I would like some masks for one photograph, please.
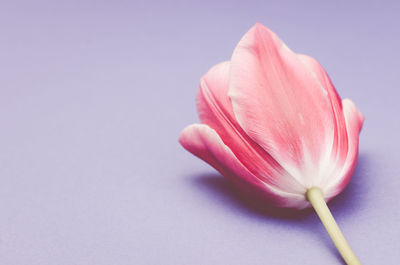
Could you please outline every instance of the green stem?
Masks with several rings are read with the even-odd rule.
[[[349,265],[361,265],[360,261],[357,258],[344,237],[332,215],[323,197],[321,189],[317,187],[313,187],[308,189],[306,195],[307,199],[309,200],[316,212],[335,245],[345,262]]]

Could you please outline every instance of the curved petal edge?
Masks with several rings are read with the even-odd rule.
[[[180,135],[179,141],[183,147],[193,154],[211,165],[221,173],[225,177],[231,180],[243,190],[254,195],[266,198],[265,202],[273,206],[293,208],[301,209],[307,207],[309,204],[305,197],[301,195],[288,193],[278,190],[266,184],[250,173],[236,157],[227,145],[225,145],[217,133],[213,129],[206,125],[202,124],[194,124],[185,128]]]

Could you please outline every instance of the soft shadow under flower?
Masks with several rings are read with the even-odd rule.
[[[291,220],[295,221],[304,220],[310,218],[315,218],[313,211],[309,208],[299,211],[291,209],[281,208],[269,206],[255,197],[249,196],[245,194],[230,181],[224,178],[218,173],[206,173],[190,178],[195,186],[218,202],[225,205],[227,209],[234,211],[239,211],[250,216],[257,216],[261,218],[271,218],[289,221]],[[367,172],[370,165],[370,158],[365,154],[360,154],[355,172],[351,181],[344,191],[335,198],[329,204],[334,211],[340,209],[341,215],[349,216],[354,215],[357,210],[362,207],[363,202],[362,197],[368,190],[365,184],[370,181],[366,179],[369,175],[363,173]]]

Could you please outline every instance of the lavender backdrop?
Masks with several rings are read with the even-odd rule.
[[[301,1],[296,2],[227,1],[4,1],[0,4],[0,264],[29,265],[219,264],[342,264],[341,260],[315,214],[308,212],[294,215],[261,210],[260,206],[243,198],[212,168],[183,150],[176,141],[183,126],[198,121],[194,101],[199,79],[213,64],[229,59],[234,47],[244,33],[257,21],[269,26],[295,51],[311,55],[318,59],[327,70],[342,97],[351,97],[367,117],[361,137],[359,165],[351,183],[341,196],[331,203],[333,213],[359,258],[366,264],[399,264],[400,225],[400,168],[399,117],[400,31],[400,2],[366,1],[341,2]]]

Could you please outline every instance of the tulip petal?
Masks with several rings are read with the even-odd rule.
[[[344,157],[340,157],[341,152],[347,153],[347,135],[344,116],[343,117],[342,105],[342,101],[340,97],[336,91],[328,75],[321,65],[313,58],[309,56],[301,54],[297,54],[297,56],[309,69],[309,70],[315,77],[321,85],[325,88],[328,93],[333,114],[335,123],[334,126],[335,131],[332,144],[331,156],[338,157],[339,160]]]
[[[179,140],[182,146],[190,152],[211,165],[216,169],[224,176],[230,179],[243,188],[251,192],[256,191],[263,196],[268,196],[266,202],[270,202],[272,205],[284,207],[303,208],[307,206],[308,204],[303,195],[287,193],[279,190],[261,181],[250,172],[236,157],[229,147],[224,143],[215,130],[204,124],[194,124],[185,128],[181,134]]]
[[[313,177],[315,178],[314,185],[321,187],[325,187],[326,183],[332,178],[337,178],[340,174],[340,170],[343,166],[345,162],[348,150],[348,140],[345,118],[343,112],[342,101],[336,91],[328,75],[320,64],[313,58],[309,56],[301,54],[297,54],[297,56],[304,64],[323,87],[325,87],[329,97],[335,123],[334,124],[334,133],[328,148],[325,153],[321,155],[319,170],[319,174]]]
[[[260,24],[256,24],[242,39],[236,47],[231,60],[229,95],[232,101],[233,111],[240,125],[249,136],[265,150],[294,177],[307,188],[315,185],[316,176],[319,172],[319,165],[322,158],[332,147],[336,123],[335,115],[332,110],[330,93],[325,83],[321,83],[316,76],[305,63],[282,42],[272,31]]]
[[[344,99],[342,102],[344,115],[347,131],[348,145],[348,149],[345,155],[345,162],[342,168],[342,171],[338,175],[341,177],[337,178],[330,178],[331,181],[327,183],[326,188],[326,193],[328,197],[334,197],[339,193],[346,187],[350,180],[352,176],[356,166],[358,156],[359,134],[362,128],[364,120],[364,117],[361,113],[356,107],[354,103],[349,99]]]
[[[214,129],[223,141],[232,151],[245,167],[262,181],[280,190],[298,194],[304,194],[306,189],[292,176],[267,152],[260,146],[250,138],[237,122],[233,111],[231,101],[228,97],[230,62],[224,62],[215,66],[201,79],[199,91],[197,98],[197,106],[201,122],[209,126]]]

